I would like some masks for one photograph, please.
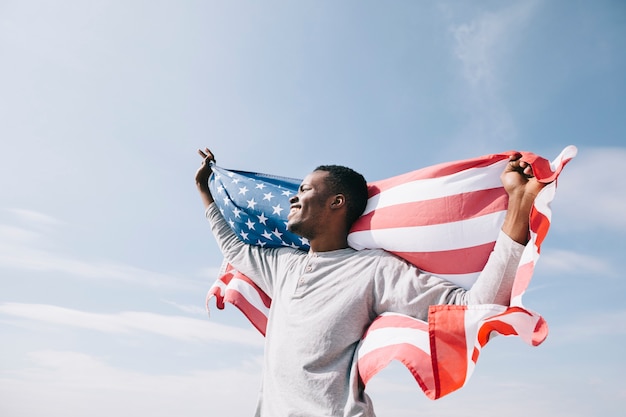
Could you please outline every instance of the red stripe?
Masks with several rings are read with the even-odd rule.
[[[472,354],[472,359],[471,357],[472,362],[477,363],[478,358],[480,353],[480,350],[474,346]]]
[[[221,292],[221,288],[215,285],[209,290],[209,291],[207,295],[206,304],[208,310],[209,300],[211,297],[215,297],[216,301],[216,307],[221,310],[223,310],[225,306],[224,304],[224,300],[223,296]]]
[[[482,326],[480,328],[477,335],[477,339],[480,345],[484,347],[490,339],[491,332],[495,331],[500,334],[508,336],[509,335],[516,335],[518,334],[514,327],[511,325],[502,321],[495,320],[493,321],[488,321]]]
[[[236,270],[233,278],[241,280],[245,282],[249,285],[257,292],[263,303],[268,309],[271,304],[271,298],[260,289],[252,280],[242,273]]]
[[[512,335],[518,335],[516,328],[511,324],[506,322],[507,316],[520,313],[532,317],[532,314],[528,311],[521,307],[509,307],[502,313],[489,318],[481,325],[478,331],[477,338],[478,343],[482,346],[486,345],[490,338],[491,332],[495,331],[500,334],[507,336]]]
[[[539,316],[538,321],[533,331],[532,340],[532,345],[537,346],[543,342],[547,338],[548,332],[548,325],[543,317]]]
[[[267,324],[267,318],[265,314],[259,310],[244,297],[244,295],[233,289],[227,289],[226,294],[224,298],[225,302],[228,302],[237,307],[248,319],[257,330],[265,336]]]
[[[375,330],[383,328],[405,328],[428,331],[428,325],[426,322],[408,316],[400,315],[391,314],[387,315],[382,315],[377,317],[369,326],[365,335],[364,336]]]
[[[465,322],[464,318],[466,310],[465,306],[447,305],[430,306],[428,319],[430,331],[431,349],[434,376],[436,384],[436,398],[441,397],[463,386],[467,376],[467,350]]]
[[[436,274],[460,274],[480,272],[484,267],[489,256],[495,246],[495,242],[490,242],[485,244],[466,248],[452,250],[431,252],[391,252],[414,265],[428,265],[428,272]]]
[[[382,369],[386,367],[392,360],[397,360],[405,365],[421,388],[429,398],[436,399],[435,384],[432,372],[431,359],[429,355],[422,350],[411,344],[405,343],[386,346],[368,353],[359,359],[358,364],[359,374],[365,386],[373,376]]]
[[[396,186],[404,183],[418,180],[436,178],[457,173],[464,170],[472,168],[479,168],[489,166],[502,160],[507,160],[512,152],[507,152],[509,153],[489,155],[477,158],[460,161],[444,163],[421,169],[387,179],[376,181],[369,184],[369,196],[371,197]]]
[[[531,211],[530,220],[530,229],[537,233],[537,238],[535,244],[539,249],[543,241],[547,235],[550,225],[550,220],[545,215],[540,212],[533,206]]]
[[[502,187],[454,195],[430,200],[410,202],[377,209],[359,218],[352,227],[351,232],[392,228],[422,226],[440,224],[465,220],[500,211],[506,210],[508,198],[505,190]]]

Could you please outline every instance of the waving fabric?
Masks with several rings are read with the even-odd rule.
[[[354,225],[349,236],[349,244],[355,249],[382,248],[410,262],[422,270],[442,277],[466,288],[471,286],[486,263],[502,224],[509,200],[499,178],[513,151],[440,164],[369,184],[369,200],[364,214]],[[530,215],[530,238],[517,271],[510,306],[488,305],[453,306],[449,305],[430,306],[428,322],[393,313],[383,314],[374,321],[364,335],[357,355],[359,375],[365,384],[394,359],[404,363],[428,398],[437,399],[462,387],[471,375],[483,346],[496,334],[517,336],[534,347],[547,337],[547,325],[541,316],[523,306],[522,297],[529,283],[551,220],[550,202],[554,199],[557,179],[562,169],[577,153],[576,147],[568,146],[552,162],[529,152],[522,152],[523,159],[531,164],[537,179],[547,184],[537,197]],[[308,242],[286,231],[286,217],[289,210],[289,197],[298,191],[299,180],[225,169],[215,166],[209,183],[216,203],[235,232],[245,242],[267,247],[288,246],[308,250]],[[229,303],[238,307],[258,330],[264,334],[271,301],[252,281],[226,264],[222,274],[208,292],[207,301],[215,296],[218,309]]]

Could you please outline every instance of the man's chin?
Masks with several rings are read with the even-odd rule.
[[[299,230],[298,223],[294,222],[288,220],[287,225],[286,227],[289,232],[299,235],[298,230]]]

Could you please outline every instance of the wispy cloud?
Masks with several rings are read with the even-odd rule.
[[[554,343],[563,344],[567,344],[575,340],[582,340],[591,341],[596,340],[600,336],[626,336],[626,310],[616,310],[612,311],[607,311],[586,313],[583,317],[571,317],[572,323],[560,326],[552,326],[551,331],[553,335]]]
[[[60,220],[47,214],[37,211],[29,209],[17,208],[7,208],[6,211],[14,215],[15,218],[20,221],[35,226],[39,225],[48,226],[53,226],[62,224],[64,223]]]
[[[469,120],[460,140],[465,142],[469,137],[473,149],[490,146],[494,143],[501,145],[513,140],[516,135],[516,127],[500,91],[501,85],[506,83],[501,70],[503,62],[514,45],[517,33],[523,29],[525,23],[531,17],[534,10],[534,0],[507,4],[507,6],[494,11],[482,11],[475,17],[450,25],[450,31],[454,40],[453,53],[459,64],[459,73],[465,84],[465,88],[460,88],[458,96],[459,102],[464,103],[464,109],[468,115]]]
[[[194,304],[192,305],[185,305],[174,302],[175,301],[164,300],[165,303],[176,308],[177,309],[185,313],[197,315],[206,315],[207,313],[206,309]],[[213,275],[216,276],[218,275]]]
[[[26,368],[14,371],[0,370],[0,391],[3,397],[1,408],[3,415],[46,415],[52,417],[81,417],[87,415],[94,417],[149,415],[153,417],[188,416],[195,415],[232,416],[253,414],[260,378],[260,365],[251,366],[244,364],[237,368],[207,370],[201,368],[195,372],[180,374],[160,374],[135,372],[111,366],[100,358],[77,352],[39,351],[28,354],[30,365]]]
[[[58,273],[84,279],[93,279],[129,283],[140,286],[191,289],[205,289],[205,283],[201,283],[185,278],[162,273],[111,261],[82,258],[62,251],[53,243],[55,239],[55,232],[48,230],[39,230],[41,225],[57,225],[62,223],[44,214],[27,210],[10,209],[4,211],[9,211],[20,216],[26,225],[4,224],[0,223],[0,268],[43,272],[50,273]],[[208,276],[217,277],[217,268],[209,269],[214,274]]]
[[[563,225],[569,229],[578,230],[588,230],[600,227],[612,230],[626,231],[626,182],[620,179],[621,175],[618,171],[626,158],[626,148],[586,148],[580,149],[577,157],[572,160],[563,172],[558,186],[557,195],[553,204],[555,216],[559,216],[555,225]]]
[[[609,260],[573,251],[559,250],[554,250],[546,249],[542,254],[540,261],[541,270],[550,273],[565,273],[586,274],[591,273],[606,276],[618,276],[618,273],[614,269]]]
[[[67,254],[34,248],[30,246],[0,242],[0,267],[24,270],[66,274],[72,276],[89,279],[108,280],[152,287],[164,287],[196,289],[205,285],[187,279],[114,262],[79,259]]]
[[[263,343],[262,337],[255,330],[238,328],[219,324],[211,321],[178,316],[172,316],[146,312],[129,311],[109,314],[87,312],[46,304],[4,303],[0,305],[0,313],[15,318],[55,325],[72,327],[107,333],[122,334],[130,334],[134,332],[145,332],[169,338],[192,342],[197,341],[208,342],[208,341],[239,344],[261,347]]]

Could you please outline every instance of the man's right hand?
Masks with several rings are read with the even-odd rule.
[[[208,185],[208,181],[212,171],[210,163],[215,161],[214,155],[212,153],[207,147],[204,150],[198,149],[198,153],[202,159],[201,166],[197,171],[195,177],[196,185],[201,196],[205,209],[214,202]]]

